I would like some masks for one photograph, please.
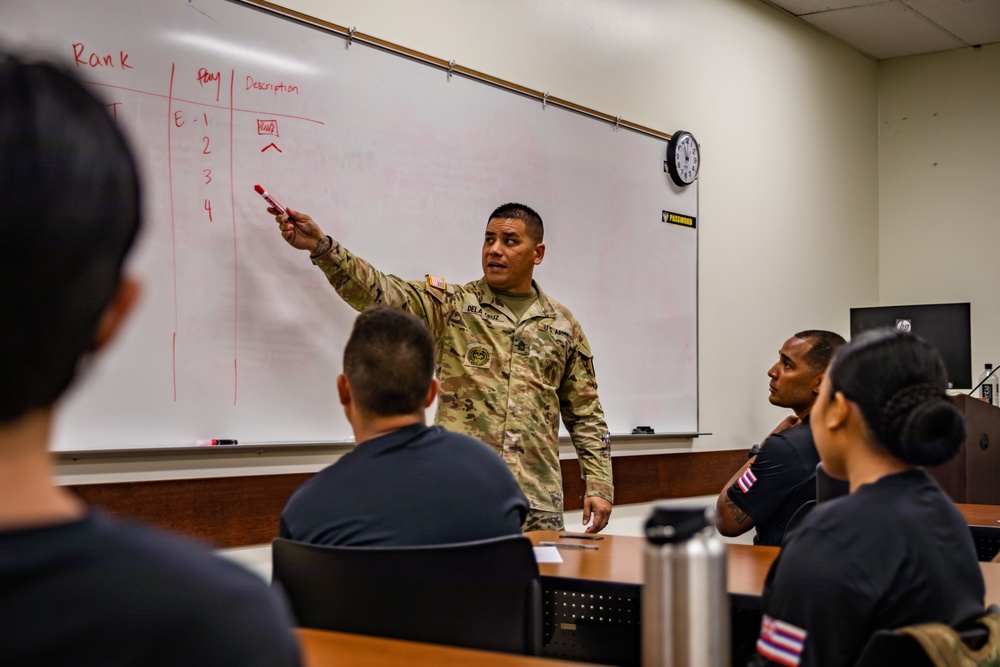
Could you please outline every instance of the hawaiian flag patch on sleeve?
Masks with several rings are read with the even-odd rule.
[[[772,661],[788,667],[798,667],[807,635],[806,630],[785,622],[773,618],[765,613],[762,620],[760,634],[756,646],[759,654]]]
[[[750,468],[748,468],[739,479],[737,483],[743,493],[747,493],[753,486],[757,480],[757,479]]]

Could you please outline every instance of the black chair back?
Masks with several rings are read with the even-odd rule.
[[[401,547],[344,547],[307,544],[279,538],[273,542],[273,585],[283,588],[299,626],[536,656],[540,653],[542,625],[540,576],[530,540],[518,534],[491,539],[457,544]]]
[[[827,474],[821,462],[816,465],[816,500],[820,503],[841,496],[849,494],[849,483],[845,480],[840,480]]]
[[[784,545],[790,534],[816,506],[817,500],[810,500],[803,503],[790,518],[786,526],[782,539],[782,545]]]

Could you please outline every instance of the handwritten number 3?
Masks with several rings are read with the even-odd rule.
[[[205,177],[205,181],[204,185],[207,185],[211,183],[213,179],[212,180],[211,173],[211,169],[203,169],[203,172]]]

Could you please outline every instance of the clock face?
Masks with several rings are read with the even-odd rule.
[[[687,132],[678,132],[672,137],[668,147],[668,163],[671,177],[677,185],[684,186],[693,182],[698,177],[699,163],[699,150],[693,135]]]

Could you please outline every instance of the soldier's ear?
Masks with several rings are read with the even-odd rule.
[[[534,264],[537,265],[541,263],[543,259],[545,252],[545,243],[538,243],[535,248],[535,253]]]
[[[344,373],[337,376],[337,387],[340,403],[345,407],[349,405],[353,402],[351,390],[347,376]]]
[[[426,398],[424,406],[425,409],[429,407],[433,402],[436,398],[439,392],[440,384],[437,378],[432,378],[432,379]]]

